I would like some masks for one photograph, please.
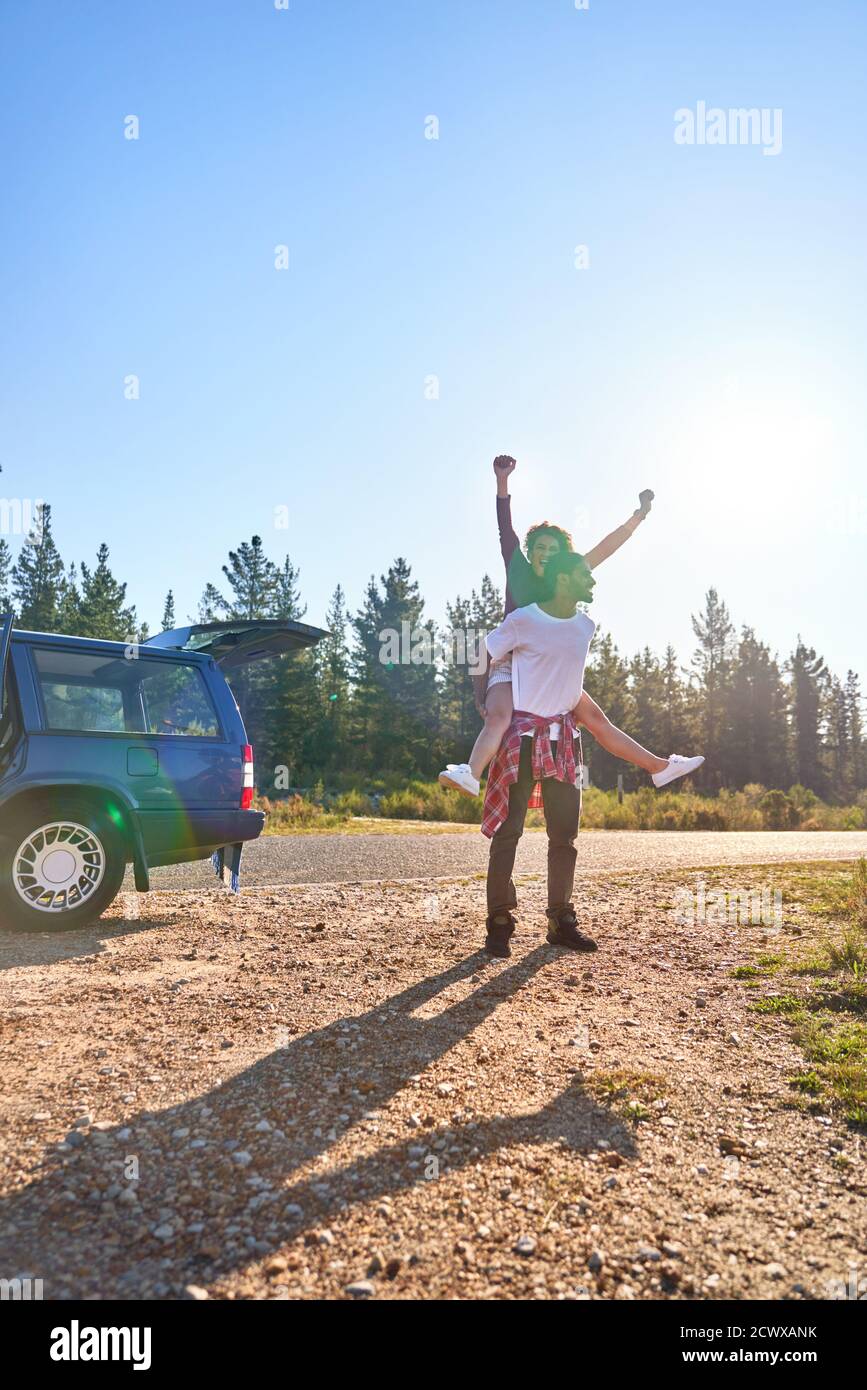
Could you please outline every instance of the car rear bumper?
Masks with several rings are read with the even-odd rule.
[[[149,867],[205,858],[222,845],[246,842],[258,838],[264,826],[265,816],[261,811],[221,810],[191,810],[182,815],[157,812],[140,811],[139,816],[146,859]]]

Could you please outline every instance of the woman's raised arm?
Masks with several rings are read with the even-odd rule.
[[[627,521],[604,537],[600,542],[583,556],[591,570],[595,568],[614,553],[628,540],[650,511],[654,495],[651,490],[647,489],[639,493],[640,506]]]

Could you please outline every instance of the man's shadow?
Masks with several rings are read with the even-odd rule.
[[[490,964],[479,952],[357,1015],[343,1018],[291,1041],[207,1093],[157,1113],[144,1111],[103,1135],[88,1137],[73,1153],[47,1153],[42,1177],[0,1201],[0,1267],[8,1277],[22,1270],[44,1279],[46,1297],[151,1297],[155,1284],[162,1296],[178,1296],[187,1284],[210,1283],[279,1248],[312,1226],[322,1226],[350,1204],[410,1187],[427,1180],[440,1138],[450,1146],[446,1164],[451,1170],[507,1145],[544,1142],[560,1138],[579,1149],[603,1140],[626,1157],[636,1153],[633,1131],[586,1093],[578,1079],[535,1114],[476,1119],[475,1127],[459,1122],[441,1130],[409,1130],[406,1138],[337,1168],[304,1175],[291,1185],[294,1172],[324,1159],[329,1148],[475,1030],[505,998],[513,998],[551,956],[549,947],[538,947],[432,1017],[417,1017],[417,1011]],[[123,1191],[133,1185],[138,1201],[94,1201],[93,1188],[108,1177]],[[81,1271],[79,1283],[52,1287],[51,1273]],[[130,1183],[123,1164],[132,1156],[138,1162],[139,1181]],[[412,1146],[424,1151],[426,1161],[407,1152]],[[484,1073],[474,1072],[472,1079],[483,1084]]]

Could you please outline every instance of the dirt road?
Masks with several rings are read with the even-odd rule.
[[[582,916],[601,944],[597,955],[580,958],[542,944],[542,887],[536,880],[520,886],[522,913],[511,960],[494,962],[478,952],[480,884],[426,880],[391,887],[315,886],[250,891],[236,899],[216,890],[127,900],[134,917],[106,916],[97,928],[68,936],[1,937],[0,1276],[42,1278],[45,1298],[771,1298],[828,1297],[829,1282],[867,1264],[867,1206],[860,1140],[831,1109],[796,1097],[789,1081],[803,1064],[785,1019],[754,1012],[755,995],[731,971],[768,947],[768,927],[678,924],[671,910],[677,885],[695,883],[693,872],[589,875]],[[786,897],[785,939],[815,929],[807,911]],[[725,882],[775,885],[774,871],[739,868]]]
[[[489,844],[475,827],[460,831],[437,833],[429,830],[396,834],[321,834],[266,836],[244,849],[242,880],[246,886],[279,884],[426,878],[484,872]],[[856,857],[867,854],[867,832],[665,832],[591,831],[579,835],[578,874],[714,864],[754,863]],[[153,883],[161,888],[209,887],[213,881],[209,862],[153,871]],[[526,832],[520,850],[520,868],[534,872],[544,871],[546,843],[543,831]]]

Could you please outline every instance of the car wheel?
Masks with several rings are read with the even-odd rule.
[[[29,809],[12,833],[7,833],[0,855],[0,923],[17,930],[64,931],[83,926],[96,919],[118,893],[125,872],[126,846],[122,836],[109,820],[88,805],[71,803]]]

